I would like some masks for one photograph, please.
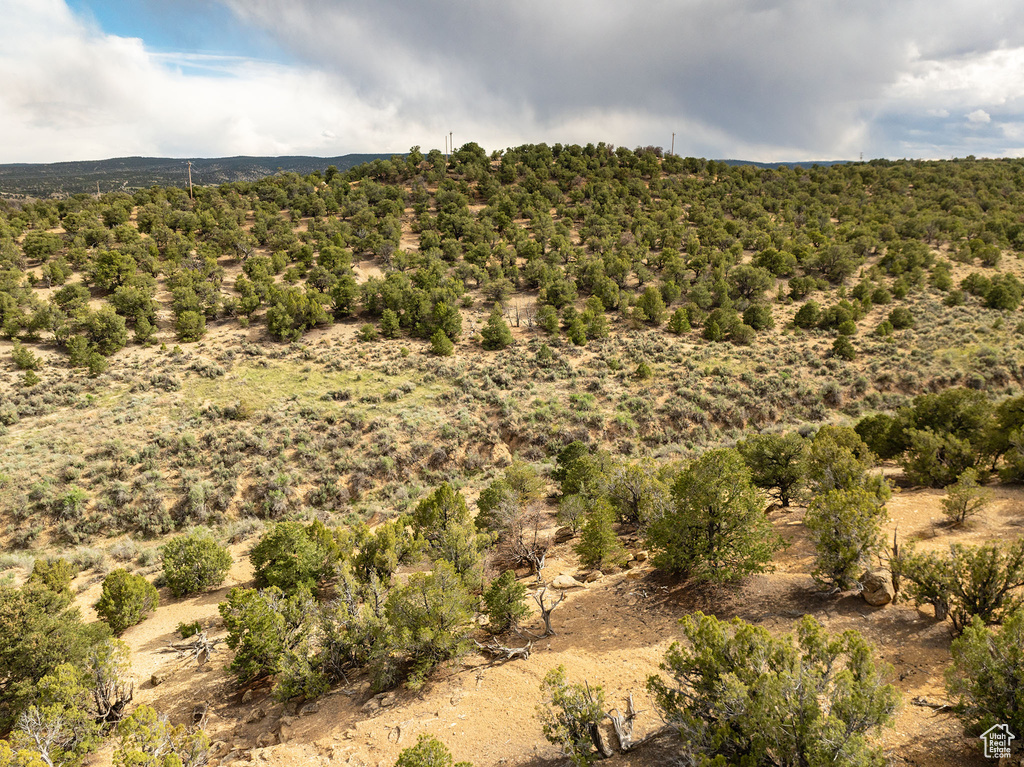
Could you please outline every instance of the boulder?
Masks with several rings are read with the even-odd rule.
[[[262,732],[257,736],[256,743],[257,748],[266,748],[278,744],[278,737],[277,733],[271,732]]]
[[[862,595],[866,602],[873,606],[882,606],[888,604],[893,600],[895,593],[890,572],[883,570],[868,570],[863,573],[859,580],[863,588]]]
[[[567,542],[575,537],[575,533],[571,527],[565,526],[557,529],[554,536],[554,541],[555,545]]]
[[[548,585],[552,588],[558,590],[566,590],[574,588],[583,588],[584,584],[569,575],[559,575],[552,580]]]
[[[587,574],[583,581],[586,583],[592,583],[597,581],[603,577],[603,573],[599,570],[595,570]]]
[[[251,712],[245,719],[245,723],[254,723],[261,720],[261,719],[265,718],[266,714],[265,710],[261,707],[258,707]]]
[[[154,672],[151,676],[150,682],[153,687],[157,686],[161,684],[166,680],[167,676],[165,672]]]

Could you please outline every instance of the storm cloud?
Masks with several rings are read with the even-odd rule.
[[[113,37],[84,25],[58,0],[37,0],[32,7],[49,6],[74,46],[56,62],[25,49],[0,54],[0,108],[10,104],[13,112],[0,117],[0,135],[35,124],[59,133],[61,115],[71,116],[94,147],[134,108],[122,140],[184,154],[204,151],[327,154],[439,147],[450,130],[457,144],[473,139],[490,150],[535,141],[604,141],[623,145],[669,144],[674,131],[677,153],[762,160],[874,157],[931,157],[1020,154],[1024,137],[1024,9],[1009,1],[851,2],[832,0],[545,0],[493,3],[463,0],[222,0],[242,27],[273,40],[289,59],[276,63],[235,59],[200,61],[149,52],[144,41]],[[11,87],[8,71],[25,63],[32,74],[20,87]],[[28,0],[0,0],[0,5],[20,5],[27,18]],[[189,113],[190,90],[205,118]]]

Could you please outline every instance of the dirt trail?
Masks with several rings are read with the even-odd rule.
[[[414,743],[419,733],[431,733],[446,742],[457,759],[471,760],[476,766],[561,764],[557,750],[545,741],[536,715],[542,677],[555,666],[565,665],[569,679],[602,685],[609,706],[620,705],[631,691],[643,714],[636,725],[639,735],[661,727],[644,685],[678,635],[677,619],[697,609],[725,618],[738,616],[780,634],[788,632],[803,614],[812,614],[834,633],[856,628],[877,648],[879,659],[891,664],[905,703],[883,741],[891,762],[930,767],[985,764],[972,739],[963,737],[959,722],[950,715],[910,703],[916,698],[944,702],[943,672],[949,661],[949,625],[936,623],[929,610],[902,604],[873,609],[856,595],[828,596],[810,578],[814,552],[801,521],[803,509],[771,512],[774,526],[791,544],[777,557],[775,572],[749,578],[733,587],[699,588],[684,586],[658,575],[645,563],[572,591],[552,615],[557,635],[535,642],[530,658],[501,664],[474,653],[444,668],[418,693],[400,689],[380,700],[373,698],[366,679],[354,679],[350,688],[337,689],[314,704],[280,703],[260,688],[244,703],[226,668],[232,654],[224,648],[202,670],[166,651],[179,623],[200,620],[213,638],[225,636],[216,607],[233,585],[252,585],[246,543],[232,547],[236,561],[222,589],[179,601],[162,592],[162,605],[151,618],[125,632],[139,683],[135,702],[156,706],[176,722],[188,721],[197,703],[210,705],[208,731],[217,748],[213,764],[340,764],[390,767],[401,750]],[[901,539],[920,537],[921,547],[941,547],[954,540],[976,542],[1020,536],[1024,509],[1024,488],[996,488],[995,500],[980,518],[958,531],[939,524],[941,491],[911,490],[895,494],[889,504],[890,530],[898,525]],[[612,764],[662,765],[672,739],[666,736]],[[569,543],[553,550],[543,575],[548,582],[559,574],[580,575]],[[99,596],[98,579],[79,598],[87,606]],[[110,748],[96,754],[88,764],[110,764]],[[150,682],[154,674],[165,678],[157,687]]]

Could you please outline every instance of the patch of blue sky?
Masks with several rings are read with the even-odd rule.
[[[209,76],[221,72],[227,74],[223,67],[210,66],[215,58],[254,59],[278,63],[290,63],[293,59],[265,33],[241,23],[230,9],[215,0],[65,0],[72,11],[85,20],[93,23],[107,34],[141,39],[149,51],[166,54],[197,54],[213,57],[205,62],[198,59],[190,61],[185,57],[174,58],[174,63],[183,68],[200,67]]]

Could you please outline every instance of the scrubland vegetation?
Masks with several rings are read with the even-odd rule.
[[[220,641],[239,704],[255,691],[288,708],[354,689],[373,704],[400,690],[428,696],[432,682],[474,654],[502,663],[534,663],[580,583],[549,571],[555,559],[597,588],[633,580],[705,600],[671,615],[683,620],[646,683],[647,713],[609,708],[600,680],[549,664],[537,667],[535,730],[577,765],[619,751],[654,764],[670,755],[688,764],[881,764],[909,753],[884,739],[900,709],[902,677],[855,628],[832,631],[821,616],[862,590],[874,609],[906,610],[943,626],[947,708],[971,735],[1005,722],[1024,739],[1024,717],[1012,694],[1024,678],[1024,537],[986,532],[995,496],[1024,480],[1024,316],[1024,161],[887,162],[766,170],[605,146],[525,146],[492,154],[470,143],[447,159],[435,151],[302,177],[292,174],[186,192],[172,188],[0,205],[0,357],[0,517],[11,579],[1,586],[0,764],[75,764],[106,741],[116,764],[227,762],[197,720],[171,722],[135,698],[127,640],[170,601],[217,597],[217,617],[161,640],[205,664]],[[745,584],[769,582],[781,568],[818,601],[770,628],[713,605]],[[892,501],[932,493],[942,500],[928,533],[892,530]],[[473,750],[425,732],[389,763],[439,766]],[[86,605],[73,591],[103,582],[96,602]],[[977,746],[960,744],[951,759],[973,758]],[[228,576],[244,560],[252,578]]]

